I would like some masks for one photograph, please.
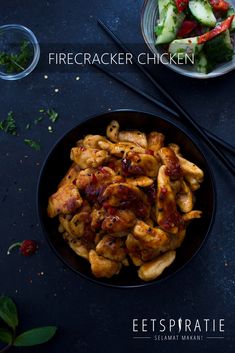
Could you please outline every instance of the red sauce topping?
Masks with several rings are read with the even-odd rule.
[[[154,156],[154,151],[150,149],[148,150],[147,151],[146,149],[145,154],[148,154]]]

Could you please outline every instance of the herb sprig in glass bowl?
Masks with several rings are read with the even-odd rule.
[[[40,50],[38,42],[35,36],[31,30],[21,25],[11,24],[13,25],[5,25],[0,27],[0,78],[7,80],[15,80],[20,79],[28,75],[36,66],[38,62],[40,55]]]

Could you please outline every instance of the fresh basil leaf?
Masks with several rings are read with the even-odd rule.
[[[0,328],[0,341],[7,344],[11,344],[13,339],[13,335],[12,335],[11,331],[5,328]]]
[[[12,299],[6,296],[1,296],[0,299],[0,318],[10,327],[14,330],[18,324],[18,315],[16,306]]]
[[[58,327],[52,326],[47,326],[49,327],[44,327],[36,328],[32,329],[21,334],[14,340],[13,345],[18,347],[22,347],[31,346],[42,344],[48,341],[55,335],[57,328]]]

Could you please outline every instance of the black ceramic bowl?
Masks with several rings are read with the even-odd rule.
[[[170,276],[175,273],[191,260],[201,247],[207,237],[212,225],[215,211],[215,193],[214,182],[209,165],[204,155],[198,146],[198,142],[177,123],[164,118],[143,112],[121,110],[95,116],[81,123],[63,136],[54,146],[48,156],[42,169],[38,186],[38,211],[41,224],[46,237],[55,252],[63,262],[79,274],[88,279],[98,283],[118,287],[136,287],[155,283]],[[89,263],[75,254],[64,241],[58,231],[58,219],[49,219],[47,215],[47,205],[49,196],[56,191],[58,184],[68,169],[71,163],[69,158],[70,150],[75,144],[77,140],[82,138],[87,134],[105,134],[106,128],[109,122],[114,119],[119,121],[121,129],[138,129],[145,132],[156,130],[163,133],[166,137],[166,142],[174,142],[180,145],[183,155],[191,161],[195,162],[205,172],[205,179],[201,187],[196,194],[197,199],[195,209],[199,209],[203,211],[203,218],[196,220],[188,227],[186,237],[181,247],[177,251],[176,261],[168,268],[163,273],[159,278],[151,282],[144,282],[138,277],[136,267],[132,265],[121,270],[120,274],[109,279],[98,279],[93,276],[91,272]]]

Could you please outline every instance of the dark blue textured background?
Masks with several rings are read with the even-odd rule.
[[[198,256],[182,271],[168,281],[146,288],[131,290],[117,290],[92,284],[65,268],[52,252],[44,240],[38,223],[35,205],[37,180],[42,163],[51,147],[62,134],[90,115],[120,108],[132,108],[156,113],[160,112],[152,105],[93,69],[69,74],[54,74],[45,72],[49,77],[45,81],[44,74],[36,71],[26,78],[17,82],[0,82],[0,120],[4,119],[9,110],[13,110],[19,127],[20,137],[15,137],[0,133],[0,220],[1,224],[0,247],[0,291],[13,297],[19,306],[23,328],[56,323],[60,329],[55,339],[45,346],[21,350],[25,352],[71,353],[120,352],[154,352],[227,353],[234,352],[235,345],[234,336],[235,326],[234,315],[235,303],[234,274],[235,270],[234,261],[234,180],[210,152],[206,152],[216,175],[218,202],[216,218],[209,240]],[[140,11],[143,0],[116,1],[112,0],[62,0],[52,1],[13,0],[1,2],[0,24],[20,23],[32,29],[41,43],[68,43],[72,42],[91,43],[108,41],[95,22],[98,17],[103,18],[124,41],[135,43],[143,43],[140,31]],[[204,126],[232,143],[234,139],[234,72],[221,78],[205,81],[198,81],[182,77],[162,66],[157,66],[151,70],[194,116]],[[152,341],[132,340],[132,318],[181,317],[186,318],[225,318],[225,339],[218,341],[160,343]],[[36,238],[40,244],[40,251],[32,258],[24,258],[16,253],[6,256],[6,250],[12,241],[26,238]],[[38,110],[43,107],[53,107],[61,114],[53,134],[48,134],[46,121],[26,131],[24,125],[38,117]],[[160,97],[156,91],[136,72],[127,76],[141,87]],[[36,152],[24,145],[23,138],[41,139],[42,152]]]

